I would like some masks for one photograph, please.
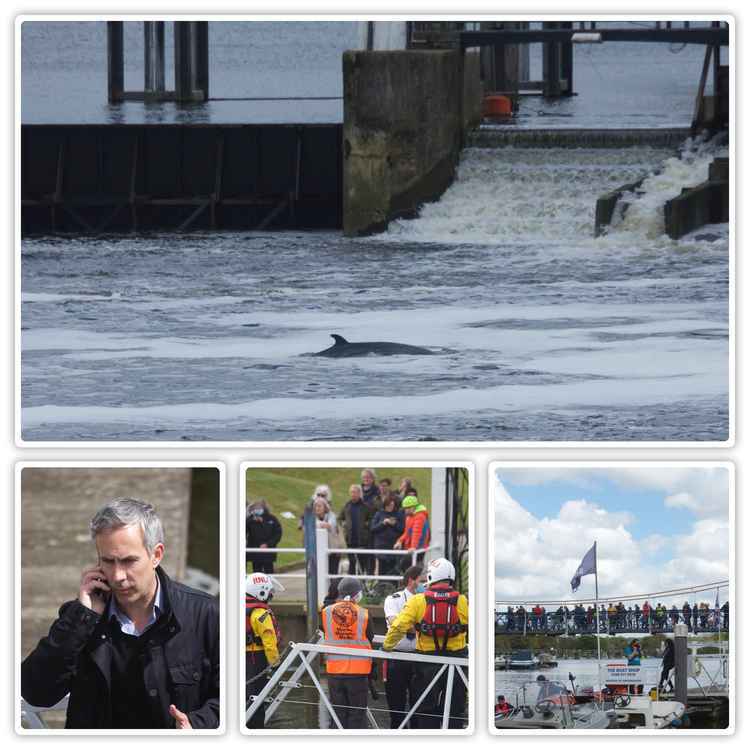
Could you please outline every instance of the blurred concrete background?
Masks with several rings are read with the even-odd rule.
[[[166,549],[163,565],[167,574],[180,580],[184,578],[187,561],[188,526],[190,513],[191,468],[79,468],[29,467],[22,470],[21,564],[22,568],[21,583],[22,622],[21,649],[24,657],[47,632],[61,604],[77,597],[82,568],[97,562],[95,547],[89,533],[89,522],[94,513],[110,499],[121,496],[136,497],[155,505],[164,526]]]

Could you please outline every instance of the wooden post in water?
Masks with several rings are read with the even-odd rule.
[[[687,707],[688,647],[687,648],[688,626],[683,623],[677,623],[674,628],[675,664],[675,700],[681,703]]]
[[[514,107],[518,94],[520,81],[528,81],[528,45],[512,44],[499,44],[492,46],[482,47],[480,51],[482,71],[482,75],[486,93],[493,92],[499,92],[512,96],[514,100]],[[528,22],[480,22],[480,29],[484,30],[528,28]]]
[[[560,76],[561,66],[561,45],[557,42],[545,42],[543,45],[543,96],[548,97],[559,97],[561,94]],[[558,22],[542,22],[543,29],[557,29],[559,25]]]
[[[564,87],[561,87],[561,94],[570,95],[574,94],[573,85],[573,72],[574,68],[573,61],[573,45],[572,41],[560,43],[561,53],[561,63],[560,76],[565,82]],[[559,27],[573,30],[573,22],[561,22]]]
[[[158,100],[164,98],[165,86],[165,30],[163,21],[144,21],[144,98]]]
[[[206,101],[208,97],[209,82],[208,47],[208,22],[174,22],[175,87],[175,97],[177,101],[185,103]]]
[[[124,84],[124,53],[123,30],[123,21],[108,21],[107,26],[107,49],[108,83],[108,102],[117,104],[123,100]]]
[[[196,88],[202,92],[202,101],[207,101],[209,97],[209,29],[207,21],[194,22],[195,29],[196,59]]]

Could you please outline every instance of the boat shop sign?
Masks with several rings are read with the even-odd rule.
[[[621,662],[610,662],[606,664],[606,684],[643,684],[642,667],[639,665],[628,665],[626,661]]]

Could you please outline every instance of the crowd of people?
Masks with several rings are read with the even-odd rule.
[[[351,575],[398,575],[414,562],[421,562],[424,554],[410,555],[374,554],[368,551],[347,553],[346,550],[404,550],[412,552],[426,549],[430,542],[430,525],[428,508],[419,500],[419,493],[410,477],[401,478],[396,491],[390,478],[378,479],[375,469],[361,470],[360,483],[350,484],[348,499],[338,513],[334,509],[333,494],[329,484],[319,484],[306,505],[315,516],[317,527],[327,530],[329,550],[342,550],[329,555],[328,573],[332,576],[340,575],[343,560],[349,565],[345,571]],[[248,504],[246,516],[246,547],[272,549],[278,546],[282,536],[282,526],[263,498]],[[274,573],[275,553],[255,551],[246,553],[247,564],[252,564],[253,572]],[[301,518],[298,528],[303,529]]]
[[[376,693],[375,683],[384,680],[391,728],[398,728],[409,718],[404,728],[441,728],[445,706],[449,702],[449,728],[463,728],[465,721],[466,685],[456,672],[449,686],[447,671],[436,680],[442,665],[429,660],[375,659],[371,656],[375,639],[372,617],[362,603],[363,584],[356,576],[344,576],[331,588],[320,612],[320,627],[323,645],[356,649],[357,655],[329,654],[324,658],[328,697],[342,729],[366,729],[369,696]],[[387,627],[382,646],[383,651],[438,656],[466,657],[469,610],[467,597],[455,589],[456,572],[452,562],[439,557],[425,566],[409,566],[403,574],[403,588],[387,597],[384,606]],[[280,663],[279,646],[281,639],[278,623],[270,605],[277,582],[269,574],[257,573],[246,577],[246,677],[248,698],[258,695],[270,679],[269,669]],[[264,727],[265,711],[261,703],[248,721],[248,727]]]
[[[642,605],[634,604],[626,607],[622,602],[599,605],[599,632],[645,632],[650,633],[671,632],[678,623],[686,624],[690,632],[729,630],[729,603],[725,602],[721,607],[712,606],[705,602],[691,604],[687,601],[680,607],[675,604],[668,606],[659,602],[653,606],[647,599]],[[573,607],[560,606],[550,611],[538,604],[529,608],[508,606],[506,611],[498,618],[498,626],[506,631],[545,632],[570,632],[583,633],[596,632],[596,609],[591,605],[578,604]]]

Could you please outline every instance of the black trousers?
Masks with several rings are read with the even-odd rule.
[[[246,562],[251,562],[253,566],[253,572],[260,572],[269,574],[273,574],[274,570],[274,563],[271,555],[265,555],[258,557],[250,557],[249,554],[246,558]]]
[[[367,675],[345,676],[334,675],[328,674],[328,684],[330,701],[344,729],[362,729],[367,728],[367,722],[366,711],[369,687]]]
[[[447,666],[446,671],[432,688],[417,710],[418,715],[419,728],[441,728],[447,690]],[[466,687],[458,674],[454,673],[449,714],[449,728],[463,728],[466,705]],[[415,701],[421,695],[441,668],[441,664],[423,663],[417,663],[415,672],[414,683]],[[433,652],[425,652],[430,655],[457,657],[464,657],[468,655],[468,649],[463,649],[459,651]],[[468,680],[467,669],[464,673]]]
[[[661,691],[662,685],[669,685],[673,687],[672,681],[669,676],[671,671],[674,667],[674,665],[664,664],[662,666],[662,670],[659,682],[659,688]]]
[[[269,665],[264,653],[261,649],[261,651],[246,651],[246,702],[250,695],[257,695],[268,683],[270,675],[265,675],[261,677],[256,677]],[[262,704],[246,724],[247,728],[263,728],[265,725],[265,704]]]
[[[388,660],[387,665],[387,677],[385,683],[385,691],[390,714],[391,729],[398,729],[409,709],[415,701],[413,684],[415,662]],[[418,720],[414,715],[405,727],[413,729],[419,727]]]

